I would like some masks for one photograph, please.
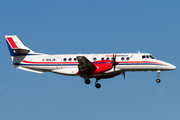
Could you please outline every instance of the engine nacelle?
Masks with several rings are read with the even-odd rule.
[[[98,61],[92,62],[97,68],[94,72],[95,74],[102,73],[111,69],[112,69],[112,67],[113,61],[109,60],[102,60]]]

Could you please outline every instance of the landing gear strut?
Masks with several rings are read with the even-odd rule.
[[[99,79],[100,81],[100,78],[96,78],[95,87],[99,89],[101,86],[100,82],[99,84],[98,81]]]
[[[161,71],[160,69],[159,71],[158,69],[157,74],[158,72],[156,82],[159,83],[162,81],[159,79]]]

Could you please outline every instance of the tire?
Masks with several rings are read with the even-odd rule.
[[[159,83],[162,81],[160,79],[156,79],[156,82]]]
[[[95,87],[99,89],[101,86],[101,84],[100,83],[96,83],[95,86]]]
[[[85,82],[86,84],[90,84],[92,82],[88,79],[86,79]]]

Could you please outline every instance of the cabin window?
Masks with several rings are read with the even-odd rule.
[[[121,60],[124,61],[124,57],[122,57]]]
[[[78,59],[74,58],[74,62],[75,61]]]
[[[130,58],[128,57],[126,59],[128,62]]]
[[[62,60],[65,62],[68,60],[65,58]]]
[[[94,56],[93,61],[96,61],[97,58],[96,59]]]
[[[67,60],[70,62],[73,60],[70,58]]]
[[[109,57],[107,57],[106,60],[109,60]]]
[[[104,60],[104,57],[102,57],[101,60]]]

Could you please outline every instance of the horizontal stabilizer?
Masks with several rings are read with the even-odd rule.
[[[13,49],[15,53],[23,54],[27,54],[31,51],[28,49],[24,49],[18,48],[16,49],[17,48]]]

